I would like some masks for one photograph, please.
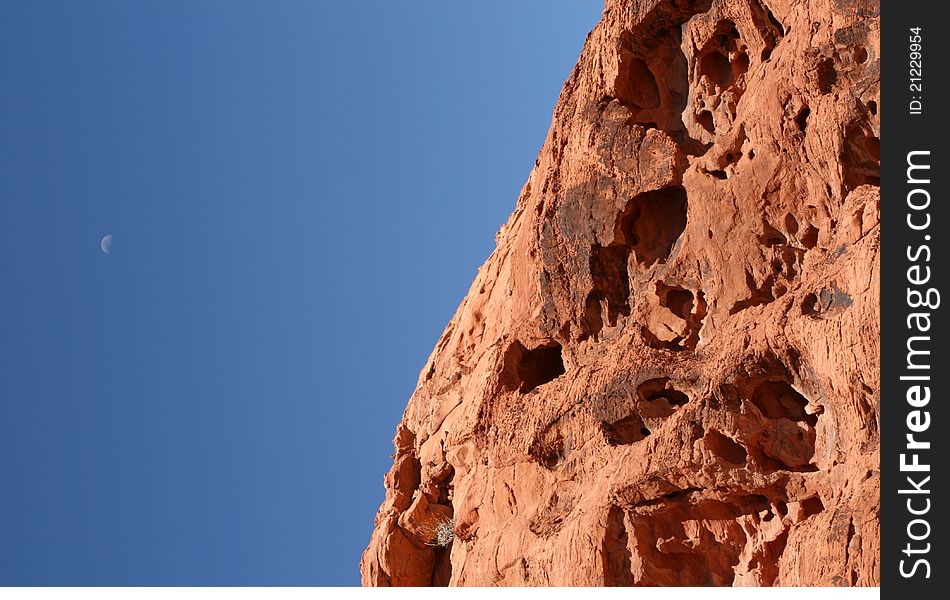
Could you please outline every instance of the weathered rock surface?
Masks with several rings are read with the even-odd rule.
[[[879,178],[879,4],[857,0],[608,0],[602,20],[591,34],[561,94],[547,140],[491,255],[426,363],[395,437],[394,465],[385,478],[386,494],[360,568],[365,585],[876,585],[879,581]],[[437,522],[454,519],[454,540],[445,547],[431,545]]]

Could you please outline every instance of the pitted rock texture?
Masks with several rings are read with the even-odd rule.
[[[507,224],[497,234],[497,248],[482,268],[425,366],[396,433],[393,467],[385,477],[386,495],[360,566],[364,585],[877,585],[879,581],[879,6],[862,0],[609,0],[560,96],[548,137]],[[448,545],[433,543],[434,527],[449,520],[455,525]]]

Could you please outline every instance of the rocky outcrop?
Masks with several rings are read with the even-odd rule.
[[[396,433],[393,467],[385,477],[386,495],[360,569],[365,585],[877,585],[879,581],[879,5],[859,0],[608,0],[602,20],[592,31],[559,99],[550,132],[510,219],[497,234],[497,245],[427,361]]]

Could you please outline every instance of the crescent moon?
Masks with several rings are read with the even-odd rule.
[[[110,252],[113,237],[111,233],[103,237],[100,242],[100,248],[105,254],[109,254]]]

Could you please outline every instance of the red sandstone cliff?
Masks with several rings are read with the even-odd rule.
[[[608,0],[601,23],[594,29],[563,89],[546,142],[491,257],[486,261],[425,366],[395,436],[396,451],[372,538],[360,564],[365,585],[876,585],[879,581],[879,312],[879,22],[877,2],[857,0]]]

